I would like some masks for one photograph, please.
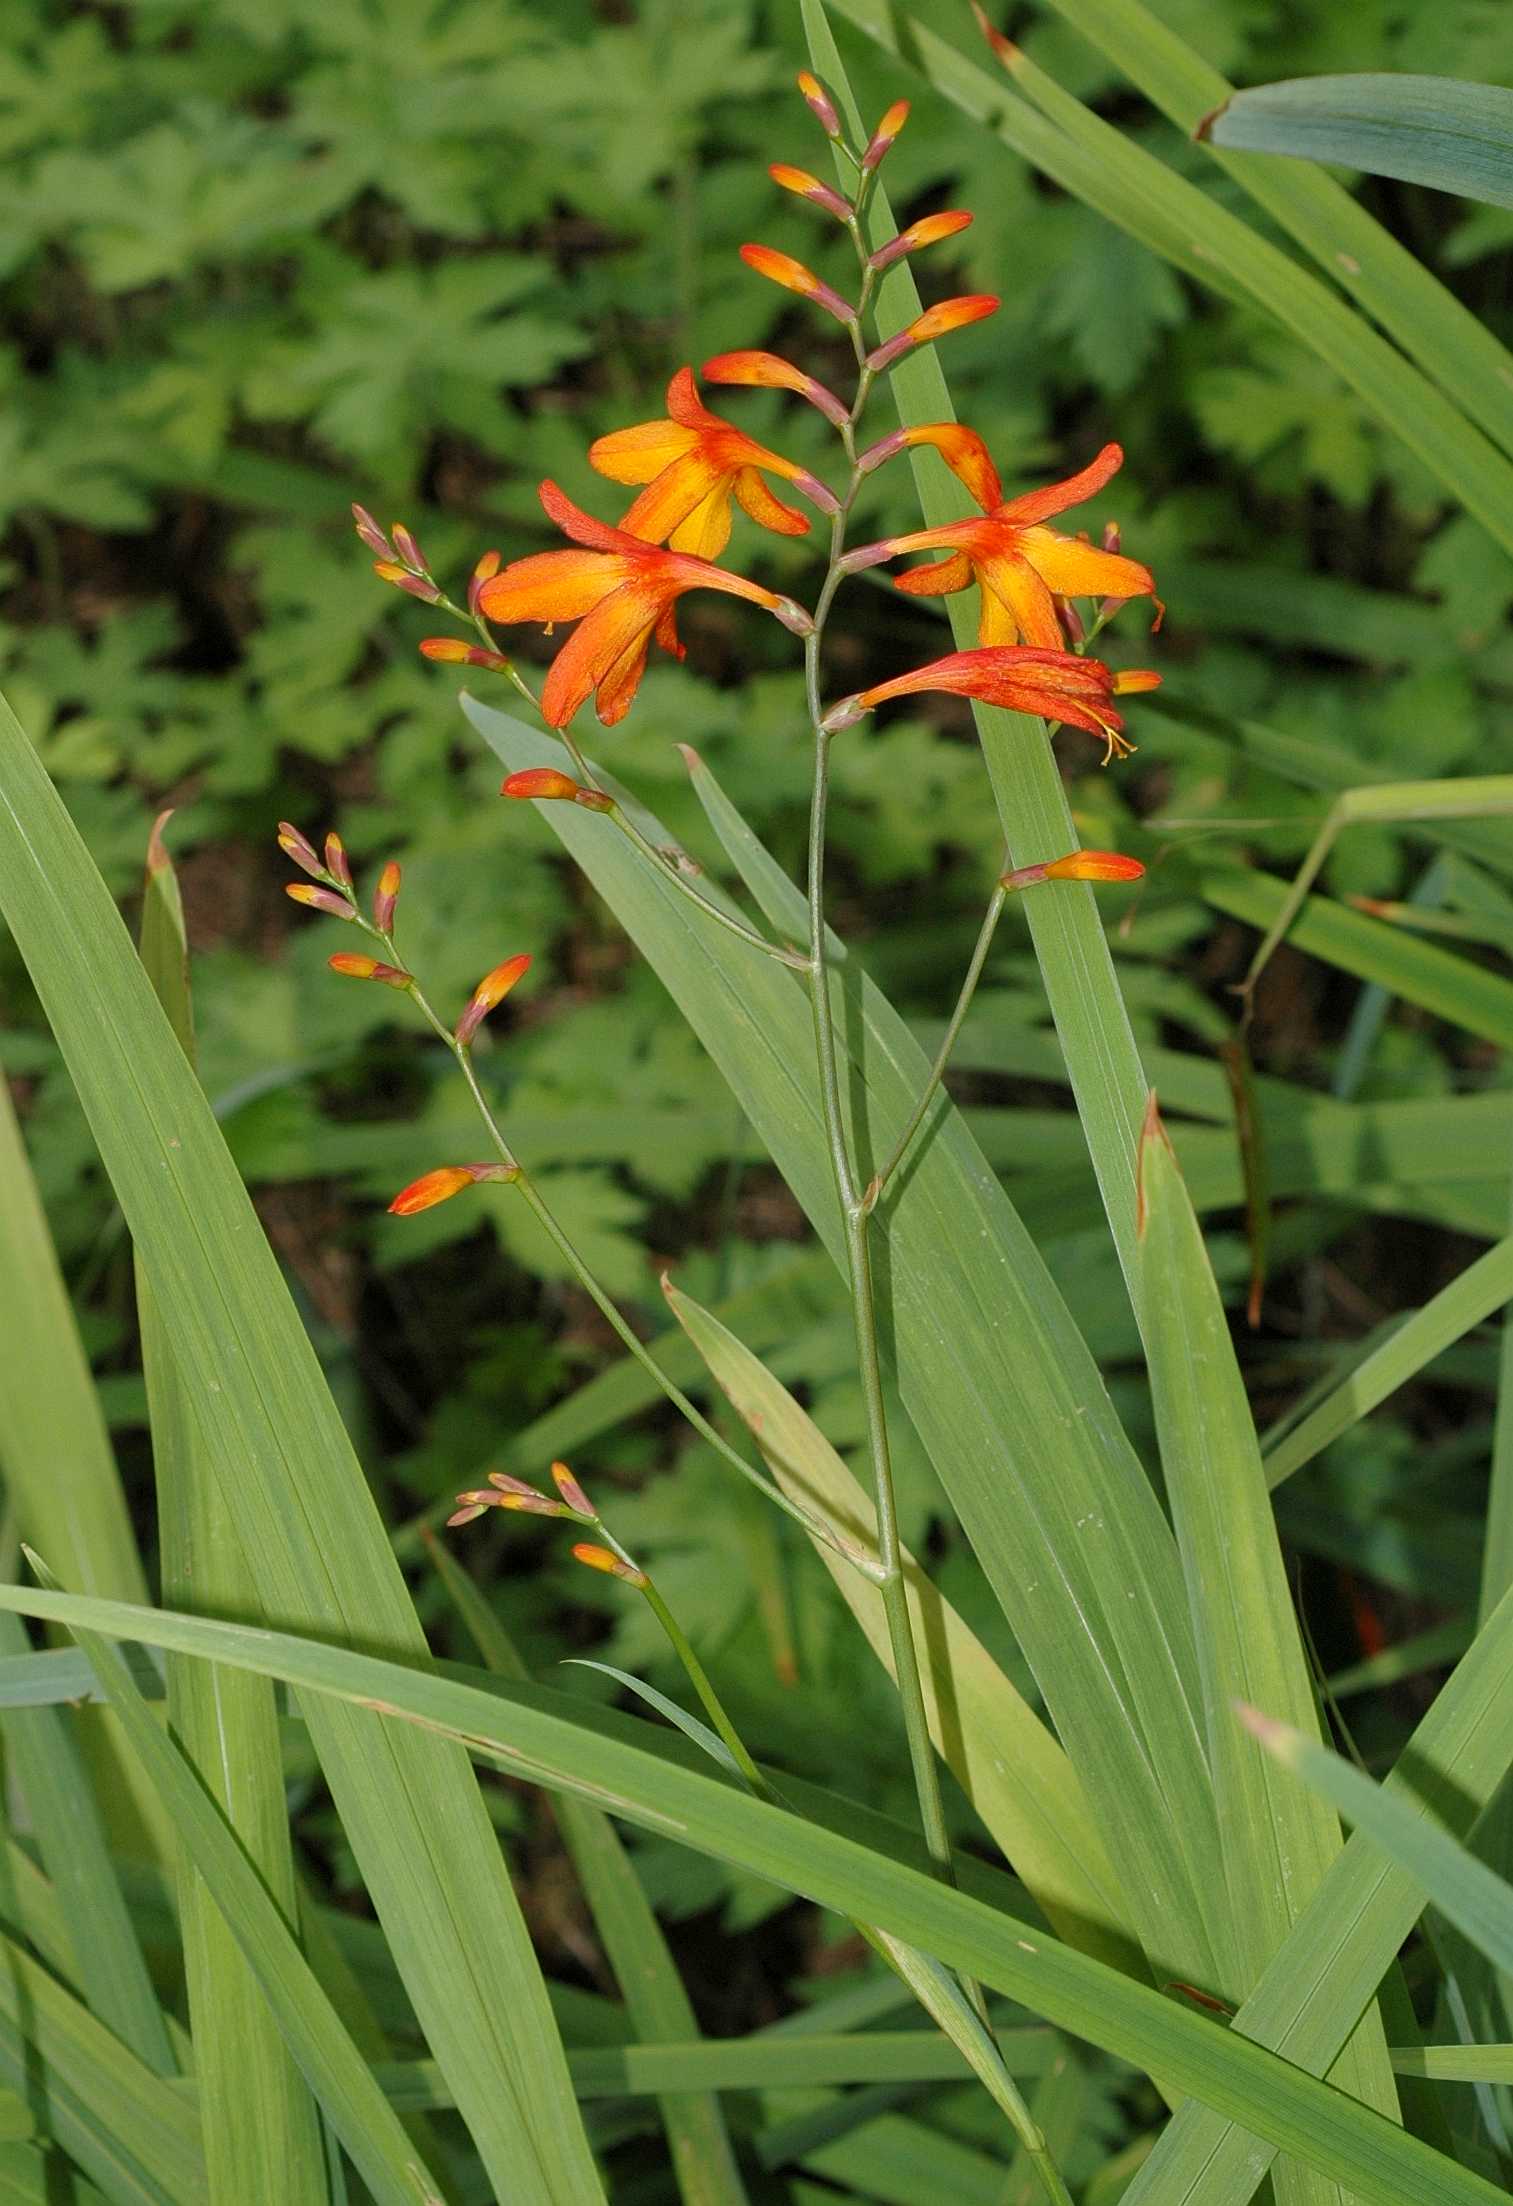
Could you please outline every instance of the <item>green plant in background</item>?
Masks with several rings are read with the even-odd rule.
[[[1510,575],[1507,363],[1494,334],[1322,174],[1095,112],[1118,66],[1185,133],[1225,104],[1227,81],[1135,0],[1097,0],[989,55],[968,20],[851,0],[800,9],[834,184],[781,162],[754,270],[779,284],[757,330],[748,154],[790,146],[788,15],[649,6],[634,25],[452,5],[273,14],[154,3],[126,21],[36,8],[0,72],[0,125],[17,180],[6,242],[14,530],[3,651],[38,747],[0,727],[0,887],[20,1016],[4,1038],[59,1254],[12,1130],[0,1179],[0,1466],[41,1587],[2,1595],[79,1643],[0,1659],[10,1775],[0,2170],[19,2198],[1035,2198],[1473,2200],[1507,2177],[1507,1440],[1501,1351],[1475,1330],[1508,1299],[1508,843],[1497,719]],[[1031,708],[1115,743],[1132,670],[1106,617],[1151,571],[1046,525],[1111,471],[1025,491],[1117,431],[1153,508],[1136,530],[1173,608],[1133,767],[1065,782]],[[470,698],[451,764],[425,677],[355,592],[338,534],[354,466],[417,523],[358,527],[403,595],[458,617],[423,655],[536,690],[492,623],[573,620],[541,694],[555,736]],[[1345,55],[1324,22],[1208,1],[1194,36],[1236,70],[1499,68],[1496,26],[1386,23]],[[282,830],[296,900],[377,939],[330,962],[380,987],[318,991],[315,941],[287,934],[249,837],[339,810],[346,842]],[[1255,993],[1254,1074],[1215,1063],[1250,943],[1219,913],[1292,945]],[[1470,302],[1495,307],[1495,212],[1448,230],[1408,201],[1420,248],[1471,265]],[[152,843],[138,959],[110,907],[140,851],[143,795],[178,809]],[[1314,1694],[1320,1668],[1382,1790],[1330,1762]],[[902,599],[838,581],[913,548],[949,557]],[[655,812],[571,736],[581,702],[615,722],[641,690],[614,756]],[[948,719],[866,717],[934,690],[972,698],[982,757]],[[1224,1304],[1258,1292],[1269,1212],[1268,1328],[1237,1362]],[[896,126],[921,77],[974,120],[962,131]],[[724,565],[732,496],[761,525],[760,582]],[[576,550],[521,547],[541,472]],[[944,305],[920,301],[909,269],[925,244],[963,269]],[[738,428],[699,399],[686,359],[746,389]],[[1083,880],[1140,882],[1110,943]],[[365,1210],[415,1159],[492,1151]],[[957,426],[931,342],[950,329],[973,431]],[[806,577],[805,505],[835,534],[821,600]],[[557,1514],[595,1535],[570,1569],[532,1531]],[[899,410],[856,443],[849,371]],[[592,519],[597,472],[636,491],[618,531]],[[678,600],[690,664],[642,671]],[[1298,1623],[1278,1535],[1300,1556],[1318,1656]],[[783,637],[731,597],[807,636],[809,714]],[[672,370],[667,419],[618,427]],[[456,605],[435,579],[493,540]],[[486,1520],[464,1552],[437,1539],[446,1513]],[[1376,1285],[1410,1251],[1418,1307]]]

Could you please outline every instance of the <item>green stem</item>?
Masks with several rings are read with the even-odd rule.
[[[778,1804],[779,1797],[746,1748],[724,1708],[695,1650],[656,1586],[640,1565],[635,1565],[642,1577],[641,1591],[657,1617],[714,1729],[729,1751],[752,1791],[760,1797]]]
[[[889,1179],[901,1163],[939,1088],[984,968],[1008,892],[1000,880],[989,901],[969,966],[944,1036],[917,1103],[886,1162],[877,1170],[862,1199],[869,1212],[875,1206]]]

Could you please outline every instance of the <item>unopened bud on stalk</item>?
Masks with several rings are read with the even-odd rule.
[[[448,1200],[470,1186],[485,1182],[511,1183],[520,1177],[519,1168],[498,1163],[479,1164],[436,1168],[411,1183],[392,1200],[388,1207],[390,1214],[405,1216],[414,1215]],[[508,1487],[509,1492],[531,1493],[535,1490],[513,1480]],[[504,1474],[490,1474],[498,1482],[503,1482]]]
[[[1163,677],[1153,669],[1128,669],[1113,673],[1111,687],[1114,695],[1138,694],[1152,691],[1161,686]],[[1126,601],[1111,601],[1117,605]]]
[[[1137,880],[1143,876],[1146,869],[1140,861],[1122,854],[1095,850],[1081,850],[1052,861],[1017,868],[1001,877],[1000,885],[1009,891],[1018,891],[1048,880],[1068,880],[1108,882]]]
[[[561,800],[574,802],[587,809],[604,812],[612,810],[615,802],[607,793],[587,788],[560,771],[550,768],[523,769],[506,777],[501,786],[501,794],[512,799],[543,801]]]
[[[792,256],[762,244],[743,244],[740,249],[740,258],[754,271],[779,285],[813,301],[849,327],[855,321],[855,309],[802,263]]]
[[[328,965],[335,972],[344,976],[377,981],[392,987],[408,990],[413,984],[413,976],[404,970],[360,953],[338,953],[328,958]]]
[[[922,218],[911,224],[871,255],[870,264],[874,271],[880,272],[908,254],[961,232],[973,222],[973,214],[964,210],[948,210]]]
[[[326,836],[324,852],[326,872],[348,889],[352,887],[353,879],[348,859],[341,838],[333,831]]]
[[[401,869],[397,862],[389,861],[382,868],[374,894],[373,909],[373,923],[380,934],[388,935],[392,929],[401,883]]]
[[[551,1475],[563,1500],[571,1511],[590,1520],[597,1521],[597,1514],[581,1486],[565,1463],[555,1460],[551,1466]]]
[[[572,1551],[574,1559],[591,1568],[617,1577],[638,1588],[644,1588],[648,1582],[645,1573],[602,1546],[589,1543],[576,1543]]]
[[[427,604],[439,603],[443,593],[435,584],[412,572],[397,562],[385,560],[375,562],[374,571],[382,579]]]
[[[885,157],[908,119],[910,108],[908,101],[900,100],[893,103],[882,116],[862,157],[861,165],[863,172],[869,172],[877,167]]]
[[[353,503],[351,507],[356,531],[362,541],[382,558],[387,560],[393,557],[393,549],[389,540],[370,513],[361,504]]]
[[[842,221],[848,220],[854,212],[851,202],[808,172],[788,164],[769,165],[769,176],[782,188],[823,208]]]
[[[867,366],[875,373],[884,369],[905,352],[997,312],[1000,302],[994,295],[976,294],[949,299],[927,310],[893,338],[876,348],[867,358]]]
[[[532,962],[531,955],[525,952],[503,962],[484,977],[477,986],[455,1029],[455,1038],[462,1045],[469,1043],[486,1017],[504,998],[523,976]]]
[[[837,111],[827,91],[812,73],[806,70],[799,72],[796,81],[803,97],[828,137],[835,138],[841,135],[841,127]]]
[[[468,609],[476,615],[478,611],[478,595],[484,584],[498,574],[502,561],[502,555],[496,548],[485,552],[476,563],[469,581],[468,590]]]
[[[414,574],[429,574],[428,566],[414,536],[403,523],[394,523],[391,529],[392,543],[399,558]]]
[[[457,1499],[463,1506],[446,1520],[449,1527],[473,1521],[490,1507],[545,1516],[562,1517],[570,1513],[562,1504],[521,1485],[519,1490],[503,1494],[485,1489],[477,1489],[459,1493]]]
[[[323,877],[326,870],[319,855],[309,840],[289,822],[281,821],[278,826],[277,835],[278,844],[291,861],[316,878]]]
[[[1104,526],[1101,537],[1102,549],[1116,555],[1120,552],[1121,534],[1119,524],[1115,521],[1107,521]]]
[[[789,598],[784,597],[779,599],[773,610],[776,616],[789,631],[799,637],[805,637],[813,632],[813,619],[807,610]]]
[[[285,888],[286,895],[299,904],[345,921],[355,921],[356,914],[349,900],[332,890],[304,883],[288,883]]]
[[[1069,644],[1074,646],[1086,640],[1086,627],[1077,604],[1071,599],[1057,598],[1056,607]]]
[[[506,655],[453,637],[423,639],[418,647],[421,655],[434,662],[466,665],[497,672],[509,672],[510,660]]]

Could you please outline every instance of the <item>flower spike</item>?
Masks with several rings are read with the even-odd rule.
[[[824,726],[832,732],[851,726],[881,703],[909,694],[940,691],[1085,729],[1104,738],[1110,757],[1132,749],[1119,733],[1124,722],[1112,703],[1112,677],[1103,662],[1050,649],[998,647],[952,654],[841,701],[825,715]]]
[[[849,327],[855,320],[855,309],[802,263],[790,255],[761,244],[743,244],[740,248],[741,259],[757,273],[787,289],[811,300]]]
[[[906,255],[957,234],[970,226],[974,218],[970,212],[963,210],[948,210],[924,217],[911,224],[871,255],[869,264],[875,272],[881,272]]]
[[[793,634],[808,634],[813,624],[798,604],[699,557],[663,549],[585,514],[549,480],[539,489],[543,507],[580,549],[532,555],[509,564],[479,588],[479,607],[486,618],[504,623],[574,621],[579,624],[551,666],[541,697],[542,715],[553,728],[565,726],[591,693],[596,695],[598,717],[605,726],[617,723],[629,709],[644,671],[652,637],[681,657],[674,618],[675,600],[686,591],[704,587],[739,596],[770,610]]]
[[[828,137],[835,138],[841,136],[841,127],[837,111],[827,91],[811,72],[804,70],[799,72],[796,81],[802,95]]]
[[[827,387],[779,356],[760,350],[738,350],[714,356],[703,363],[702,373],[707,383],[787,389],[802,397],[838,427],[849,422],[848,408]]]
[[[404,1216],[415,1215],[450,1199],[470,1186],[483,1182],[512,1182],[520,1177],[519,1168],[500,1164],[480,1164],[436,1168],[409,1184],[388,1205],[389,1214]]]
[[[875,372],[881,372],[905,352],[920,345],[933,342],[952,331],[986,318],[996,312],[1001,302],[995,295],[973,294],[947,300],[925,311],[896,336],[876,348],[867,356],[867,366]]]
[[[811,474],[747,436],[704,406],[698,396],[690,367],[675,373],[667,388],[668,418],[615,431],[590,446],[590,463],[615,481],[647,485],[619,523],[627,534],[702,558],[714,559],[729,542],[732,498],[758,523],[785,536],[808,533],[811,524],[805,515],[775,497],[762,478],[769,473],[793,482],[810,501],[829,514],[838,509],[832,493]]]
[[[852,204],[843,195],[808,172],[789,164],[780,163],[769,165],[769,175],[780,187],[821,207],[841,221],[848,221],[854,212]]]
[[[478,984],[455,1029],[455,1037],[459,1044],[468,1044],[486,1017],[502,1001],[529,969],[533,959],[529,953],[522,953],[503,962],[488,973]]]
[[[1001,877],[1000,885],[1011,892],[1049,880],[1072,880],[1092,882],[1132,881],[1143,877],[1146,869],[1140,861],[1122,854],[1093,850],[1081,850],[1052,861],[1016,868]]]
[[[862,156],[861,166],[864,173],[874,170],[885,157],[907,121],[910,111],[909,101],[899,99],[889,107],[880,120]]]

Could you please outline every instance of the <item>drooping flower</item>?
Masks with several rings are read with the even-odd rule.
[[[848,409],[837,396],[815,378],[779,356],[760,350],[737,350],[714,356],[704,362],[702,372],[707,383],[788,389],[807,400],[838,427],[849,421]]]
[[[1086,469],[1063,481],[996,504],[979,516],[881,541],[846,554],[844,567],[852,573],[913,550],[945,550],[946,560],[894,577],[898,588],[914,594],[948,594],[977,581],[980,597],[978,641],[984,647],[1024,643],[1053,651],[1064,643],[1055,597],[1090,596],[1119,599],[1154,594],[1154,578],[1143,564],[1043,526],[1046,518],[1083,502],[1102,488],[1122,464],[1122,448],[1111,442]]]
[[[590,463],[616,482],[646,484],[619,524],[630,535],[702,558],[714,559],[730,540],[732,498],[759,524],[785,536],[809,532],[808,516],[775,497],[762,478],[766,472],[793,482],[823,511],[834,512],[837,501],[812,474],[758,443],[705,407],[698,397],[691,368],[682,367],[667,387],[668,418],[611,432],[590,446]]]
[[[591,693],[597,693],[597,715],[605,726],[618,722],[627,713],[643,674],[653,633],[664,648],[682,656],[674,619],[676,598],[693,589],[711,589],[741,597],[774,613],[795,634],[805,634],[813,626],[807,613],[791,600],[705,560],[659,547],[581,512],[551,481],[539,489],[544,509],[580,549],[541,553],[511,563],[479,587],[479,606],[486,618],[502,623],[575,621],[579,624],[552,664],[540,699],[543,716],[554,728],[566,725]]]
[[[952,654],[842,700],[825,715],[823,725],[832,733],[853,725],[878,705],[904,695],[940,691],[975,699],[998,707],[1082,728],[1105,739],[1108,756],[1121,755],[1133,747],[1119,734],[1124,721],[1112,702],[1112,676],[1103,662],[1051,649],[1000,646]]]

